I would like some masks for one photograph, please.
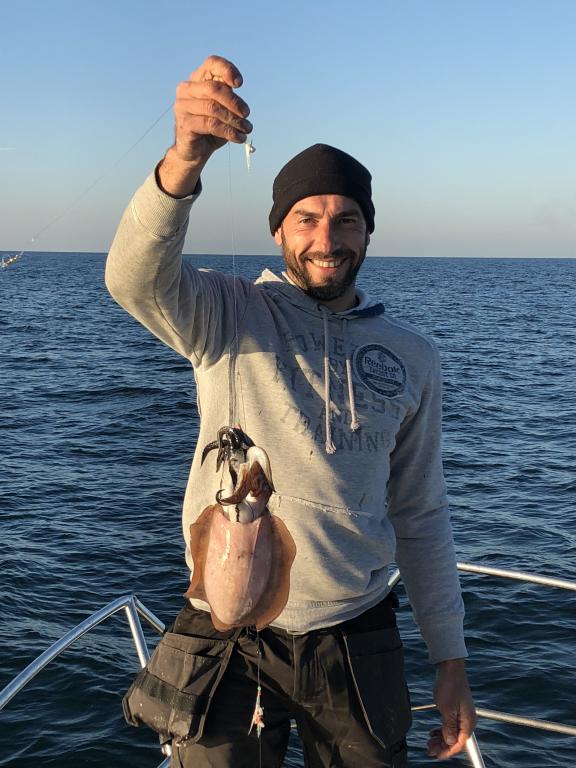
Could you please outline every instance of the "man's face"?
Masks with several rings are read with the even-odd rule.
[[[291,208],[274,237],[276,242],[282,249],[288,275],[308,295],[338,311],[355,306],[355,278],[364,260],[369,239],[363,214],[357,202],[342,195],[319,195],[302,199]]]

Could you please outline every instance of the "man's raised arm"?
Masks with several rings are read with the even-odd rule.
[[[234,303],[230,301],[231,292],[241,302],[243,288],[216,272],[200,272],[181,259],[191,205],[200,192],[200,174],[213,153],[228,142],[243,143],[253,126],[243,117],[249,113],[248,105],[233,92],[242,82],[241,74],[235,66],[223,58],[211,56],[186,81],[178,86],[175,104],[175,142],[157,168],[137,192],[124,214],[108,256],[106,267],[106,284],[110,293],[119,304],[163,341],[197,365],[202,358],[217,359],[230,342],[234,332],[234,318],[224,309]]]

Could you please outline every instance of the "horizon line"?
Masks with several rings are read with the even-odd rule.
[[[473,255],[388,255],[384,256],[380,255],[367,254],[366,259],[420,259],[489,260],[493,259],[502,260],[576,260],[576,256],[557,256],[523,255],[519,256],[487,255],[483,256]],[[24,256],[28,254],[41,255],[61,255],[106,256],[109,251],[80,251],[76,250],[52,251],[4,249],[0,249],[0,255],[10,255],[16,253],[20,253]],[[183,253],[183,257],[200,258],[220,257],[225,258],[267,258],[282,259],[282,255],[278,253],[274,254],[259,254],[203,253]]]

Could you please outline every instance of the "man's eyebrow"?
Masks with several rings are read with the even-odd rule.
[[[295,215],[310,217],[317,217],[321,216],[321,213],[310,211],[305,210],[300,208],[293,211],[292,213]]]
[[[293,211],[293,215],[318,218],[322,216],[321,212],[313,211],[309,211],[300,208]],[[340,211],[335,214],[334,218],[356,216],[362,215],[358,209],[350,209],[348,210]]]
[[[348,210],[338,212],[335,217],[341,217],[360,216],[361,212],[357,209],[350,209]]]

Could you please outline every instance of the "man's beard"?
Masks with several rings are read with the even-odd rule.
[[[319,301],[330,301],[340,298],[354,282],[366,255],[367,244],[358,258],[359,254],[351,249],[343,248],[336,249],[329,254],[318,252],[310,252],[306,253],[305,259],[319,259],[328,261],[332,259],[347,258],[347,269],[342,276],[328,277],[325,282],[320,285],[314,283],[304,265],[300,263],[296,257],[295,252],[289,249],[282,233],[282,251],[288,273],[297,281],[304,292],[310,297]]]

